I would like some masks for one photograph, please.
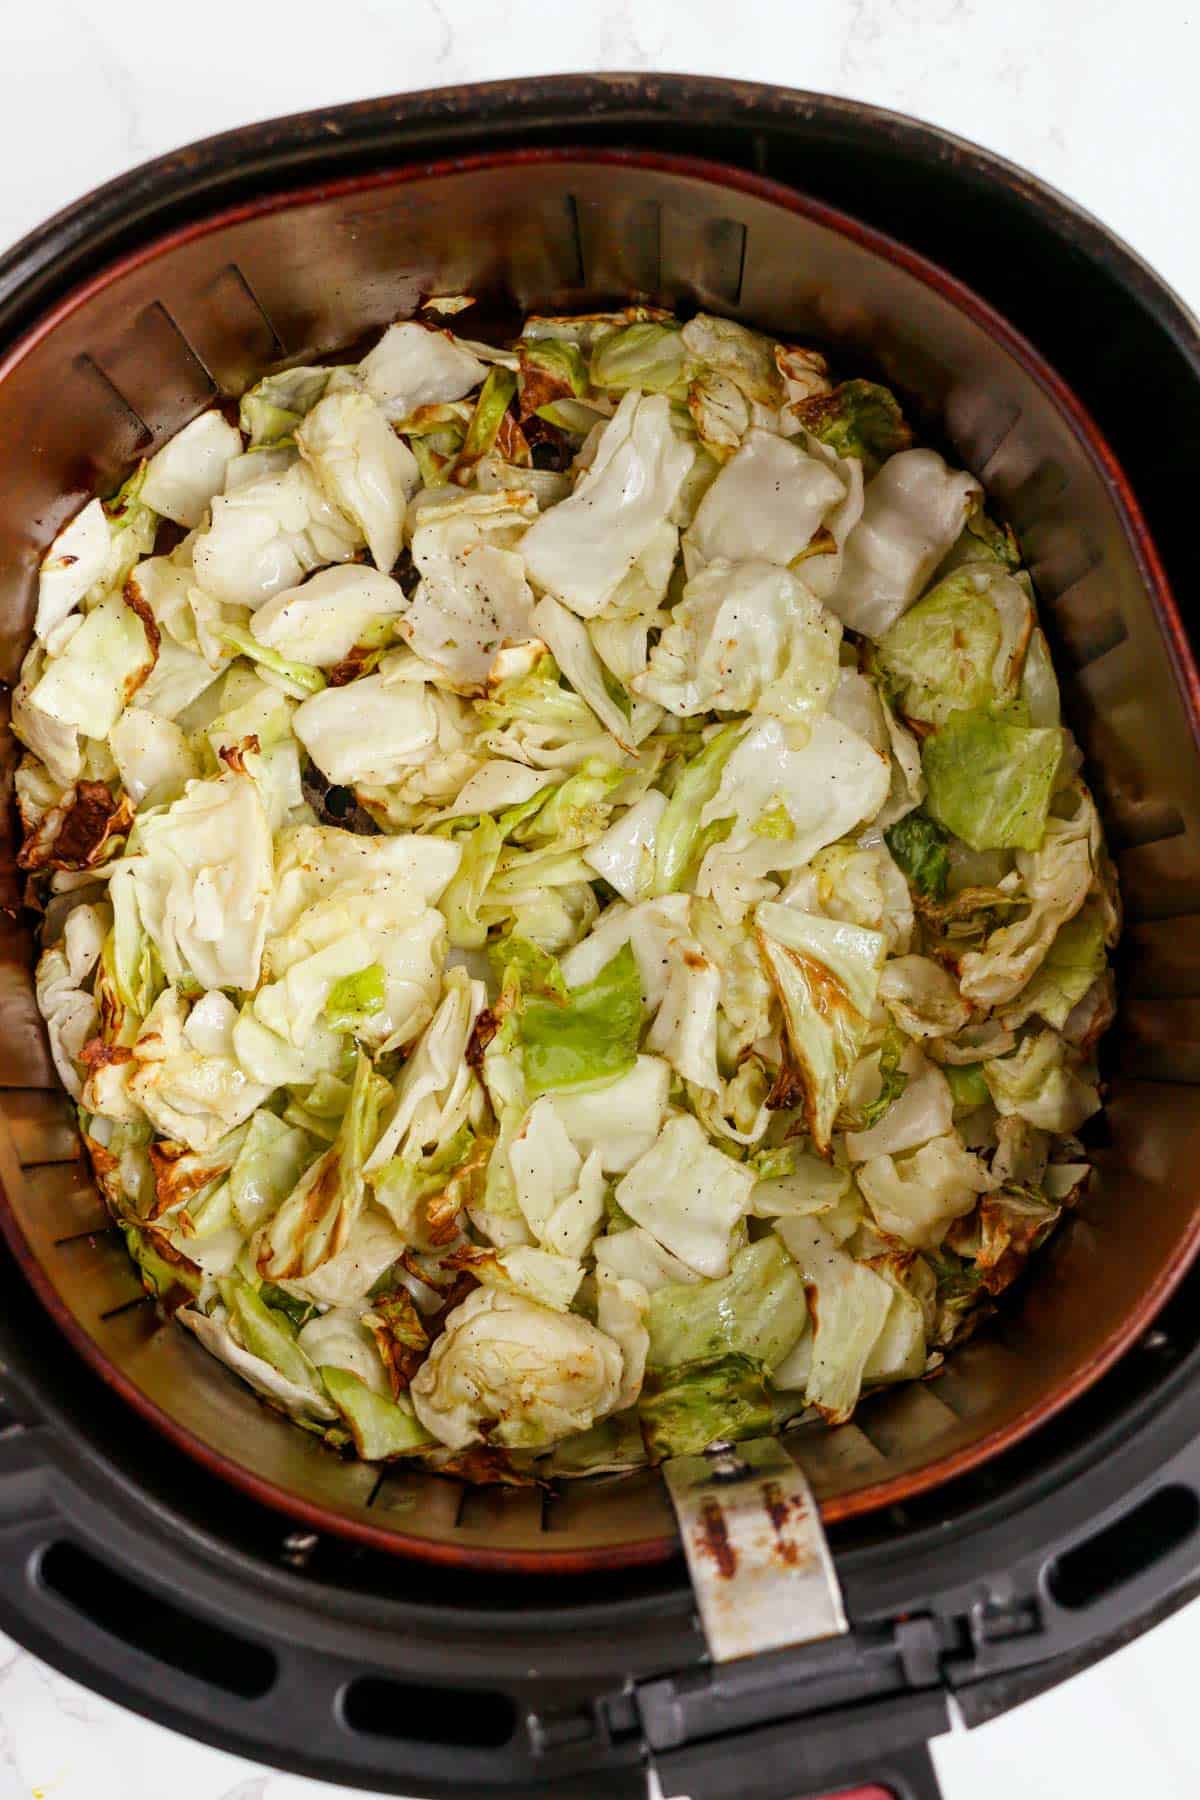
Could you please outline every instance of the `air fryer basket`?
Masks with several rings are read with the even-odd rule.
[[[160,1722],[299,1772],[407,1795],[636,1800],[651,1761],[666,1793],[704,1800],[794,1800],[864,1781],[897,1800],[932,1800],[937,1786],[920,1744],[958,1715],[977,1724],[1137,1633],[1200,1587],[1200,1269],[1187,1270],[1200,983],[1192,662],[1109,461],[1051,378],[950,283],[928,283],[909,257],[796,196],[834,202],[968,279],[1068,377],[1121,455],[1182,595],[1196,556],[1190,444],[1200,440],[1200,330],[1171,293],[1098,223],[1003,161],[924,125],[827,96],[683,76],[569,76],[408,95],[267,122],[175,152],[85,197],[0,261],[0,410],[0,532],[4,673],[21,657],[35,560],[66,512],[220,390],[235,390],[274,358],[332,347],[411,303],[419,289],[489,272],[523,303],[649,289],[796,331],[812,326],[923,395],[934,419],[1007,506],[1034,564],[1130,903],[1112,1114],[1097,1190],[1016,1308],[941,1381],[872,1403],[853,1428],[797,1446],[821,1487],[851,1632],[743,1664],[709,1666],[681,1560],[612,1568],[667,1549],[667,1520],[650,1481],[544,1498],[539,1517],[495,1494],[393,1485],[334,1496],[347,1472],[288,1432],[153,1321],[80,1168],[29,993],[30,940],[12,925],[0,957],[0,1171],[8,1197],[0,1262],[0,1626],[58,1667]],[[267,1462],[253,1484],[229,1465],[253,1447]],[[10,843],[1,904],[17,909]],[[698,149],[728,166],[715,173],[683,161]],[[325,1527],[300,1531],[276,1507]]]
[[[1161,992],[1179,946],[1171,911],[1200,827],[1200,781],[1184,659],[1162,573],[1120,472],[1088,417],[1034,352],[971,294],[889,241],[812,201],[737,171],[662,154],[529,151],[369,175],[271,198],[196,222],[98,272],[40,321],[0,370],[0,676],[12,680],[29,636],[36,563],[50,537],[87,494],[116,486],[131,466],[217,396],[236,394],[279,358],[312,360],[412,312],[425,293],[471,291],[494,318],[533,308],[576,312],[629,296],[717,310],[834,351],[847,368],[876,367],[931,432],[980,477],[1020,536],[1055,643],[1068,701],[1117,855],[1131,926],[1123,967],[1109,1137],[1083,1211],[1062,1230],[1001,1322],[954,1355],[940,1378],[873,1397],[847,1427],[796,1431],[791,1440],[831,1521],[897,1502],[978,1461],[1043,1421],[1096,1378],[1143,1328],[1196,1248],[1197,1220],[1191,1177],[1198,1129],[1179,1054],[1163,1036]],[[142,1298],[137,1278],[79,1160],[35,1015],[29,932],[15,923],[4,930],[0,1074],[8,1083],[4,1229],[25,1270],[74,1343],[113,1386],[179,1444],[232,1480],[316,1527],[432,1558],[544,1568],[642,1562],[672,1554],[672,1518],[657,1475],[565,1485],[548,1531],[540,1493],[465,1489],[444,1479],[341,1462],[270,1412]]]

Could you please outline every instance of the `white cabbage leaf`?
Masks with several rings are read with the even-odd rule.
[[[635,691],[682,718],[710,710],[767,713],[797,726],[805,724],[826,708],[839,679],[840,622],[823,608],[798,576],[767,561],[730,562],[720,558],[709,562],[688,583],[649,659],[646,673],[632,678]]]
[[[335,667],[409,605],[401,586],[389,576],[359,563],[319,571],[297,588],[286,589],[270,597],[252,616],[249,628],[254,639],[291,661],[322,668]]]
[[[163,1135],[201,1154],[208,1151],[232,1130],[246,1122],[271,1095],[271,1086],[253,1080],[234,1054],[231,1033],[220,1052],[198,1050],[187,1035],[188,1007],[176,989],[168,986],[151,1007],[133,1045],[126,1085],[127,1094]]]
[[[244,1348],[233,1335],[228,1314],[207,1315],[192,1304],[178,1309],[176,1317],[215,1358],[224,1363],[267,1400],[298,1422],[325,1424],[337,1419],[337,1411],[316,1388],[301,1384],[283,1375],[268,1361]]]
[[[81,600],[107,577],[112,547],[112,532],[102,501],[93,499],[60,531],[43,558],[39,571],[35,635],[42,641],[75,610]]]
[[[568,1312],[584,1277],[583,1263],[557,1253],[529,1245],[515,1245],[499,1251],[485,1248],[457,1252],[453,1260],[455,1267],[463,1266],[483,1285],[521,1296],[558,1312]]]
[[[510,1144],[508,1153],[518,1203],[533,1237],[555,1253],[577,1261],[588,1249],[603,1220],[606,1187],[599,1150],[591,1150],[585,1160],[572,1142],[551,1099],[545,1095],[533,1104]]]
[[[200,775],[199,757],[187,737],[174,721],[142,708],[130,707],[117,720],[109,735],[109,742],[123,787],[137,807],[169,803],[180,798],[187,783]]]
[[[414,1162],[426,1148],[446,1145],[470,1121],[477,1081],[466,1057],[472,1030],[487,998],[484,983],[470,978],[462,968],[448,970],[439,1006],[394,1083],[394,1096],[384,1118],[380,1135],[365,1164],[368,1175],[383,1168],[395,1156]]]
[[[78,907],[68,918],[63,941],[43,951],[35,969],[35,996],[45,1023],[54,1065],[68,1093],[78,1101],[82,1091],[82,1053],[86,1044],[96,1035],[99,1022],[98,1002],[85,987],[99,957],[104,934],[96,908]],[[71,921],[79,917],[81,923],[72,930]]]
[[[336,1029],[352,1029],[359,1041],[377,1051],[396,1048],[411,1041],[433,1016],[446,944],[446,923],[438,909],[423,904],[403,882],[339,889],[309,906],[285,932],[268,939],[262,968],[266,980],[253,1001],[254,1014],[262,1024],[303,1052],[321,1033],[322,1021]],[[349,983],[350,1020],[340,1025],[332,1015],[338,982]],[[364,977],[370,1000],[367,1011],[355,1007],[354,979]]]
[[[781,904],[843,920],[884,933],[889,953],[901,955],[908,950],[915,924],[913,902],[908,882],[883,843],[834,844],[819,852],[806,869],[800,870],[781,895]]]
[[[666,1115],[671,1072],[667,1063],[651,1055],[639,1055],[633,1068],[611,1081],[557,1092],[546,1099],[579,1155],[586,1160],[597,1152],[603,1173],[625,1173],[656,1141]]]
[[[278,1285],[297,1298],[323,1306],[350,1306],[366,1302],[371,1290],[393,1266],[406,1248],[404,1241],[384,1213],[368,1205],[355,1218],[343,1248],[307,1273],[282,1280]]]
[[[209,698],[222,670],[212,666],[200,652],[181,645],[169,636],[162,636],[157,659],[149,675],[134,694],[130,707],[152,712],[163,718],[177,721],[198,701]]]
[[[666,797],[657,789],[651,789],[621,815],[618,820],[582,851],[584,861],[610,884],[626,903],[634,905],[651,895],[655,870],[656,831],[667,805]]]
[[[891,958],[885,965],[880,978],[879,997],[902,1031],[912,1038],[941,1038],[953,1036],[967,1024],[971,1016],[971,1006],[963,998],[953,977],[944,967],[925,956],[905,954]]]
[[[169,980],[176,983],[192,975],[206,988],[227,987],[251,991],[257,986],[272,894],[273,854],[269,825],[257,785],[249,775],[232,770],[214,779],[189,783],[183,796],[162,811],[146,815],[140,820],[133,883],[142,922],[157,948]]]
[[[762,902],[755,911],[755,927],[759,948],[782,1005],[794,1074],[803,1098],[809,1133],[818,1152],[830,1148],[833,1126],[870,1026],[887,941],[880,933],[816,915],[804,914],[777,903]]]
[[[936,568],[957,539],[982,492],[976,479],[964,472],[951,470],[934,450],[913,448],[891,456],[866,486],[862,516],[846,539],[839,576],[828,603],[848,627],[869,637],[880,638],[918,597]]]
[[[905,1077],[905,1085],[874,1125],[864,1130],[846,1132],[846,1149],[852,1163],[861,1163],[882,1155],[898,1155],[952,1132],[954,1106],[950,1085],[941,1069],[921,1055],[916,1045],[907,1048],[900,1062],[900,1071]]]
[[[664,1058],[686,1082],[715,1093],[722,1089],[718,1065],[718,1009],[722,983],[718,966],[706,956],[697,939],[689,936],[670,937],[666,946],[666,985],[658,1011],[646,1039],[646,1049]]]
[[[367,1202],[363,1163],[375,1136],[381,1090],[387,1087],[373,1072],[368,1058],[359,1052],[351,1096],[332,1145],[307,1168],[292,1191],[266,1223],[257,1250],[257,1267],[264,1278],[275,1282],[302,1279],[343,1254]]]
[[[762,429],[751,429],[734,457],[723,467],[703,497],[683,540],[688,573],[694,575],[703,564],[719,558],[734,563],[761,560],[787,567],[806,554],[815,535],[847,499],[847,482],[836,463],[809,453],[794,442]]]
[[[1101,1107],[1095,1081],[1079,1068],[1064,1039],[1051,1029],[1025,1036],[1009,1055],[982,1063],[982,1072],[996,1108],[1002,1116],[1016,1116],[1041,1129],[1057,1133],[1073,1133]]]
[[[539,516],[535,499],[527,490],[467,495],[448,489],[445,502],[418,507],[412,537],[412,558],[423,580],[398,628],[416,653],[441,671],[444,679],[467,694],[482,691],[503,666],[497,662],[503,649],[528,643],[534,636],[532,621],[533,594],[527,581],[523,550],[528,526]]]
[[[142,502],[177,524],[190,528],[199,526],[213,498],[224,489],[228,463],[243,450],[241,434],[214,408],[199,415],[171,438],[148,462],[140,494]]]
[[[289,1125],[264,1108],[253,1115],[230,1170],[229,1179],[231,1209],[235,1218],[245,1233],[253,1233],[270,1217],[295,1186],[308,1163],[314,1160],[317,1150],[316,1141],[302,1129]]]
[[[406,420],[422,406],[438,405],[459,400],[482,382],[488,370],[479,359],[448,332],[416,323],[404,322],[392,325],[356,369],[368,393],[392,422]]]
[[[27,705],[59,726],[70,727],[92,738],[106,738],[124,708],[152,672],[158,653],[158,630],[118,592],[109,593],[88,613],[60,652],[43,662],[40,678],[27,695]]]
[[[754,1172],[734,1162],[710,1144],[701,1125],[691,1115],[676,1114],[668,1118],[654,1146],[639,1159],[616,1186],[615,1199],[624,1212],[697,1273],[715,1277],[729,1273],[732,1229],[747,1212],[754,1183]]]
[[[966,950],[960,963],[960,987],[964,998],[978,1006],[997,1007],[1013,1000],[1022,990],[1048,954],[1060,928],[1078,913],[1091,890],[1102,852],[1098,822],[1093,803],[1081,789],[1072,818],[1049,817],[1041,845],[1036,851],[1017,851],[1018,893],[1029,909],[1013,921],[992,932],[979,950]]]
[[[437,737],[437,718],[428,688],[414,683],[389,685],[380,673],[316,693],[299,707],[293,721],[294,733],[328,781],[343,786],[359,782],[385,785],[401,778],[405,770],[419,761]]]
[[[308,1320],[297,1332],[296,1343],[318,1369],[329,1367],[342,1370],[354,1376],[373,1392],[382,1395],[391,1393],[386,1371],[370,1332],[361,1322],[361,1308],[352,1307],[334,1307]]]
[[[696,892],[714,897],[731,915],[775,891],[764,879],[772,873],[787,872],[809,863],[819,850],[875,816],[887,796],[890,777],[888,760],[855,732],[827,714],[815,719],[807,742],[799,750],[790,746],[786,727],[779,720],[767,719],[749,729],[727,759],[716,792],[699,813],[700,827],[732,819],[730,834],[707,850],[697,878]]]
[[[629,391],[600,435],[594,457],[571,496],[535,520],[521,546],[531,580],[583,617],[590,618],[606,610],[616,596],[621,584],[666,521],[693,461],[694,450],[674,428],[667,397]]]
[[[398,559],[408,501],[421,482],[414,453],[395,435],[381,410],[367,393],[340,392],[327,394],[306,416],[295,434],[299,450],[330,502],[359,528],[380,573],[389,574]]]
[[[592,982],[627,942],[633,951],[647,1009],[656,1011],[666,991],[670,941],[688,935],[691,904],[687,895],[666,895],[630,906],[615,902],[607,908],[596,927],[560,958],[560,969],[568,989]]]
[[[878,1155],[858,1166],[857,1183],[880,1230],[915,1249],[933,1249],[940,1244],[953,1221],[972,1210],[980,1195],[995,1185],[992,1176],[977,1156],[966,1150],[957,1134],[951,1131],[902,1156]]]
[[[437,904],[457,869],[461,853],[457,845],[445,838],[412,835],[364,836],[337,827],[300,824],[282,833],[276,846],[274,888],[270,916],[271,936],[287,933],[308,907],[380,889],[404,898],[414,912]]]
[[[686,1283],[701,1283],[704,1278],[668,1250],[641,1226],[629,1226],[596,1239],[593,1248],[597,1268],[607,1270],[624,1279],[635,1281],[650,1294],[665,1286]]]
[[[643,1381],[650,1339],[647,1319],[651,1298],[643,1285],[600,1266],[596,1271],[597,1293],[597,1328],[619,1346],[622,1357],[622,1377],[613,1410],[619,1412],[632,1405],[639,1396]]]
[[[480,1287],[455,1308],[411,1384],[411,1398],[421,1424],[450,1449],[462,1449],[483,1439],[482,1425],[488,1426],[488,1441],[512,1448],[541,1448],[582,1431],[614,1410],[622,1392],[624,1365],[621,1349],[613,1339],[577,1315],[559,1312],[495,1288]]]
[[[858,1399],[870,1356],[892,1309],[893,1289],[881,1276],[840,1249],[815,1219],[799,1216],[779,1219],[775,1229],[799,1270],[809,1294],[813,1323],[811,1361],[807,1361],[803,1391],[806,1405],[816,1408],[831,1425],[847,1420]],[[777,1384],[784,1385],[790,1371],[786,1364],[775,1372]]]
[[[549,594],[544,596],[532,611],[532,627],[554,656],[562,673],[623,750],[634,754],[640,737],[646,736],[662,715],[658,707],[643,701],[639,707],[640,717],[635,721],[630,697],[604,668],[583,621]]]
[[[304,575],[325,564],[353,560],[364,540],[359,529],[327,498],[309,468],[296,460],[285,469],[266,472],[212,500],[210,523],[198,531],[192,547],[193,568],[199,585],[222,602],[254,608],[278,592],[295,587]]]

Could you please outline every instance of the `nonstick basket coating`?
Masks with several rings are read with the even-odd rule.
[[[957,1352],[939,1378],[871,1397],[849,1426],[791,1434],[830,1522],[896,1504],[978,1464],[1042,1423],[1097,1379],[1144,1328],[1192,1259],[1199,1236],[1193,1172],[1200,1131],[1188,1083],[1200,1077],[1200,1047],[1178,976],[1200,970],[1198,694],[1200,681],[1136,503],[1094,424],[1033,349],[972,294],[909,251],[816,202],[743,171],[646,151],[532,149],[356,176],[263,199],[191,224],[103,269],[53,308],[0,365],[0,678],[12,680],[30,634],[37,561],[57,529],[89,494],[114,488],[133,465],[216,397],[236,394],[279,360],[313,360],[412,312],[427,292],[473,291],[496,320],[533,308],[576,311],[635,296],[684,307],[700,305],[832,349],[848,368],[872,367],[901,392],[917,421],[980,477],[1021,538],[1121,876],[1128,916],[1105,1142],[1084,1208],[1059,1233],[995,1325]],[[33,1004],[31,934],[15,920],[0,931],[0,1084],[4,1085],[0,1223],[25,1272],[74,1345],[124,1398],[212,1470],[305,1523],[383,1548],[480,1567],[593,1568],[656,1560],[674,1551],[672,1517],[655,1474],[568,1484],[553,1499],[341,1461],[272,1413],[147,1302],[82,1163]],[[16,908],[15,840],[0,844],[0,867]],[[16,752],[4,733],[6,777]]]

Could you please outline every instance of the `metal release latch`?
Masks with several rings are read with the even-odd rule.
[[[848,1627],[838,1579],[807,1478],[776,1438],[759,1438],[740,1443],[715,1445],[703,1454],[672,1458],[660,1465],[675,1509],[700,1616],[712,1659],[717,1663],[845,1633]]]

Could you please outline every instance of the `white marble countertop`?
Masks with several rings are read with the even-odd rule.
[[[1200,112],[1194,94],[1200,16],[1175,0],[1142,0],[1136,10],[1111,0],[801,0],[606,0],[549,10],[538,0],[340,0],[334,11],[311,0],[158,0],[154,8],[103,8],[97,0],[42,0],[4,11],[6,82],[0,121],[0,242],[10,241],[82,192],[133,164],[190,139],[270,115],[394,90],[563,70],[672,69],[775,81],[848,95],[916,114],[1000,151],[1063,189],[1115,228],[1200,309]],[[1185,1723],[1194,1710],[1194,1670],[1200,1658],[1200,1602],[1083,1676],[978,1731],[942,1739],[935,1752],[947,1800],[1125,1799],[1135,1790],[1162,1800],[1194,1800],[1200,1789],[1200,1747]],[[331,1800],[351,1792],[280,1775],[176,1737],[87,1693],[0,1638],[0,1800],[254,1800]]]

